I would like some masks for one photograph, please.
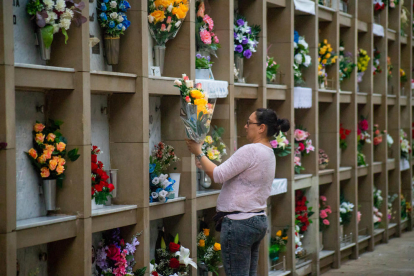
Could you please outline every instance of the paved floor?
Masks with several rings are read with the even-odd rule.
[[[330,276],[349,275],[360,276],[379,275],[402,276],[414,276],[414,231],[411,232],[403,233],[401,238],[392,238],[388,244],[381,244],[375,247],[375,251],[362,254],[358,260],[351,260],[342,265],[340,269],[333,269],[322,275],[325,276]]]

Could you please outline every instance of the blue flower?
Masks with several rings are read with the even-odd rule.
[[[160,188],[159,188],[155,191],[157,194],[164,189]]]
[[[101,10],[103,11],[107,11],[107,7],[105,3],[101,3]]]
[[[120,10],[124,12],[126,12],[126,10],[131,8],[130,4],[128,3],[130,2],[125,1],[121,1],[119,7]]]
[[[115,22],[114,21],[110,21],[109,23],[109,27],[112,28],[116,27],[115,26]]]
[[[149,173],[153,173],[156,167],[156,164],[150,164],[149,167]]]
[[[108,0],[103,0],[104,3],[108,3],[110,1]]]
[[[299,35],[297,31],[294,31],[294,42],[297,43],[298,43],[299,37]]]
[[[116,26],[116,28],[119,30],[123,30],[121,29],[125,26],[121,23]]]
[[[173,190],[173,184],[175,183],[168,185],[165,189],[165,191],[170,192],[174,191]]]
[[[149,198],[149,202],[152,203],[153,203],[153,199],[151,195]]]
[[[210,56],[207,56],[207,59],[210,63],[211,57]],[[175,180],[174,179],[174,181],[175,181]]]
[[[252,55],[252,53],[248,48],[245,52],[244,50],[243,56],[247,58],[248,60]]]
[[[102,12],[100,15],[100,17],[102,21],[106,21],[107,20],[107,16],[106,13]]]
[[[239,53],[242,53],[243,51],[243,46],[242,45],[238,45],[235,47],[235,51]]]
[[[125,18],[127,17],[125,17],[123,22],[122,23],[125,27],[126,28],[130,27],[131,23],[130,21]]]
[[[238,26],[240,26],[244,25],[244,20],[242,19],[238,19],[237,22]]]

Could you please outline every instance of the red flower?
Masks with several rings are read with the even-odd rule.
[[[169,246],[169,250],[173,253],[177,252],[179,251],[181,246],[180,245],[173,242],[170,242]]]
[[[120,241],[120,245],[123,246],[125,246],[125,242],[124,239],[121,239]]]
[[[93,187],[91,187],[91,196],[93,196],[95,192]]]
[[[174,269],[180,268],[179,267],[180,265],[178,260],[175,258],[171,258],[169,262],[169,266]]]
[[[100,184],[97,184],[93,187],[99,192],[101,192],[103,188],[104,187]]]
[[[341,140],[345,140],[346,139],[346,135],[345,134],[341,134],[340,138]]]
[[[111,182],[110,184],[108,184],[109,191],[112,192],[114,190],[114,186]]]
[[[304,151],[305,149],[305,147],[303,143],[301,141],[299,144],[299,151]]]
[[[100,161],[98,161],[97,164],[98,168],[101,169],[103,168],[103,163]]]
[[[103,187],[108,187],[108,183],[104,181],[100,181],[100,185]]]
[[[369,125],[367,120],[365,119],[364,119],[360,121],[360,127],[362,131],[364,131],[368,130]]]
[[[107,257],[113,260],[117,261],[120,257],[120,249],[114,245],[112,245],[114,244],[110,245],[106,251],[107,255]]]
[[[159,274],[155,271],[154,271],[150,274],[153,276],[159,276]]]
[[[97,164],[92,162],[91,165],[91,171],[95,173],[98,168],[98,165]]]
[[[106,181],[109,177],[106,173],[106,172],[101,169],[97,169],[96,171],[97,175],[98,173],[99,175],[103,181]]]
[[[91,158],[93,163],[97,163],[97,155],[93,154],[92,153]]]
[[[306,232],[307,228],[307,226],[305,225],[301,227],[301,232]]]
[[[345,129],[345,135],[349,135],[351,132],[351,130],[347,129]]]

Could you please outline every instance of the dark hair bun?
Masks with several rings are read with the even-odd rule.
[[[289,120],[285,119],[278,119],[277,123],[280,127],[280,129],[282,132],[286,132],[289,131],[290,127],[290,123]]]
[[[260,108],[256,110],[256,115],[258,123],[267,125],[267,137],[271,137],[275,135],[278,135],[280,131],[285,132],[287,132],[290,128],[290,122],[286,119],[278,119],[278,117],[275,111],[271,109]]]

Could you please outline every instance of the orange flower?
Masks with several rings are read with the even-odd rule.
[[[35,137],[35,141],[39,144],[42,144],[44,141],[45,135],[41,133],[37,133]]]
[[[34,131],[37,132],[41,132],[45,127],[46,126],[40,123],[36,123],[34,126]]]
[[[187,13],[189,9],[187,5],[181,3],[178,7],[174,7],[172,11],[172,13],[174,16],[175,14],[178,19],[183,19],[185,18]]]
[[[58,175],[62,174],[65,170],[65,169],[62,165],[58,165],[56,169],[56,171]]]
[[[188,1],[186,0],[174,0],[174,3],[178,5],[178,4],[182,3],[186,5],[188,4]]]
[[[55,134],[51,133],[49,133],[46,138],[47,141],[53,142],[55,140],[56,136]]]
[[[214,251],[221,251],[221,244],[217,243],[215,243],[213,247]]]
[[[199,242],[198,246],[201,247],[205,247],[205,240],[200,239]]]
[[[207,238],[208,237],[210,233],[210,229],[203,229],[204,234]]]
[[[208,101],[207,103],[207,100],[203,99],[196,99],[195,101],[194,99],[194,104],[197,105],[203,105],[203,106],[207,105]]]
[[[32,148],[28,151],[28,154],[34,159],[36,159],[38,155],[37,154],[36,150]]]
[[[55,149],[56,148],[52,145],[45,145],[45,150],[50,152],[53,153],[53,152]]]
[[[60,166],[64,166],[66,163],[65,159],[60,157],[59,155],[58,165],[59,163]]]
[[[157,10],[152,13],[151,14],[152,18],[153,16],[155,21],[154,25],[155,24],[159,22],[161,22],[165,19],[165,15],[164,12],[160,10]]]
[[[56,148],[59,152],[63,152],[61,151],[65,150],[66,146],[66,144],[62,142],[58,142],[60,143],[56,144]]]
[[[55,160],[50,160],[49,163],[49,169],[53,171],[54,170],[55,170],[58,164],[59,163]]]
[[[53,153],[47,150],[45,150],[44,149],[43,154],[46,158],[47,159],[51,159],[52,158],[51,154]]]
[[[156,7],[163,6],[161,7],[167,8],[171,5],[174,4],[174,0],[156,0],[154,3]]]
[[[47,158],[43,153],[41,156],[39,156],[37,160],[38,160],[38,162],[42,164],[46,162]]]
[[[42,167],[41,169],[41,173],[40,173],[42,178],[46,178],[50,176],[50,172],[48,168],[46,167]]]

